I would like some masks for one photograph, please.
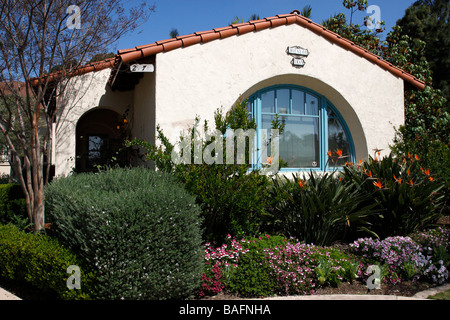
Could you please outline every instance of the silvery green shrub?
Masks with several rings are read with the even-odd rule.
[[[202,268],[202,250],[199,208],[195,205],[195,201],[173,177],[163,172],[157,172],[142,168],[108,170],[94,174],[80,174],[55,180],[46,188],[46,207],[48,218],[53,224],[53,233],[62,243],[74,251],[97,272],[98,299],[176,299],[188,297],[200,283]]]

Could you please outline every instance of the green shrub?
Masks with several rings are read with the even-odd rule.
[[[343,281],[352,283],[356,279],[359,264],[353,255],[341,251],[335,248],[329,247],[318,247],[315,253],[312,255],[318,263],[314,270],[319,285],[330,285],[336,287]]]
[[[394,158],[392,154],[381,159],[372,158],[360,165],[351,165],[344,167],[341,177],[344,181],[354,186],[355,190],[361,190],[363,194],[370,197],[369,202],[376,203],[382,214],[371,217],[372,229],[379,237],[384,238],[391,236],[405,236],[409,234],[426,228],[436,223],[439,218],[443,205],[444,194],[443,189],[443,183],[432,174],[429,169],[423,167],[420,159],[414,155],[401,158]]]
[[[293,175],[292,179],[284,177],[274,179],[274,187],[271,192],[273,201],[271,212],[275,218],[277,216],[279,229],[286,235],[291,236],[309,244],[314,244],[319,246],[330,245],[335,241],[344,239],[350,233],[368,231],[368,218],[378,213],[373,209],[375,204],[369,203],[363,204],[369,199],[369,195],[363,193],[358,189],[343,181],[335,174],[329,173],[319,176],[311,172],[302,179],[297,175]]]
[[[11,224],[0,226],[0,276],[12,280],[24,281],[46,292],[54,294],[59,298],[64,299],[87,299],[95,295],[95,289],[93,281],[94,275],[88,267],[87,269],[74,254],[62,246],[55,240],[44,234],[32,234],[21,231]],[[81,274],[80,278],[81,289],[77,289],[69,290],[67,286],[67,279],[71,275],[67,273],[67,269],[71,264],[80,267]]]
[[[237,164],[236,149],[234,158],[235,164],[204,164],[206,163],[196,164],[192,155],[190,163],[175,163],[171,156],[174,145],[165,136],[162,130],[158,127],[158,139],[161,143],[160,147],[141,140],[134,140],[129,144],[144,148],[146,160],[154,162],[158,169],[168,172],[174,175],[184,184],[187,191],[196,197],[197,204],[201,207],[204,220],[204,237],[206,241],[216,242],[220,243],[224,241],[228,232],[238,237],[247,236],[255,236],[262,231],[261,226],[265,221],[270,181],[267,176],[263,175],[257,170],[249,171],[251,167],[247,156],[245,164]],[[240,129],[247,130],[256,128],[255,120],[249,120],[246,102],[239,102],[234,108],[224,115],[220,109],[215,112],[215,129],[221,132],[223,140],[223,159],[226,159],[226,140],[225,136],[227,129]],[[191,141],[191,150],[196,150],[195,145],[200,145],[202,153],[214,143],[215,135],[208,143],[198,135],[201,130],[197,127],[200,120],[198,118],[194,125],[185,136],[180,137],[180,141]],[[210,134],[207,121],[202,131]],[[246,149],[248,155],[248,143]]]
[[[3,173],[1,174],[0,175],[0,184],[6,184],[10,183],[10,175],[8,174]]]
[[[5,224],[10,223],[10,222],[16,225],[21,229],[24,229],[29,222],[27,215],[26,205],[24,196],[20,184],[0,184],[0,223]]]
[[[46,189],[46,207],[49,220],[53,223],[54,235],[75,252],[91,267],[96,271],[100,299],[171,299],[188,297],[201,281],[202,263],[202,253],[199,208],[195,206],[195,201],[172,176],[163,172],[157,172],[142,168],[133,169],[116,169],[94,174],[82,174],[54,180]]]
[[[267,261],[266,249],[273,248],[288,243],[284,237],[278,236],[264,236],[257,238],[251,238],[240,243],[245,253],[240,255],[236,268],[230,268],[231,272],[227,276],[225,280],[225,286],[227,290],[248,297],[259,297],[270,296],[276,293],[277,284],[273,276],[271,278],[271,268]]]

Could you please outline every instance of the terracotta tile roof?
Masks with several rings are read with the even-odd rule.
[[[98,71],[113,67],[116,58],[112,57],[107,59],[81,66],[75,69],[67,75],[70,77],[84,74],[95,71]],[[55,72],[40,78],[35,78],[31,80],[30,85],[34,86],[44,82],[47,78],[51,82],[61,77],[66,76],[62,72]]]
[[[154,55],[163,52],[168,52],[180,48],[185,48],[192,45],[200,43],[204,43],[215,40],[262,30],[295,23],[310,30],[323,37],[329,41],[342,47],[366,59],[397,76],[403,79],[421,90],[425,89],[425,83],[412,75],[384,60],[380,57],[357,45],[351,41],[300,15],[297,10],[289,14],[285,14],[228,26],[207,31],[199,32],[192,34],[156,42],[152,44],[119,51],[115,63],[116,70],[122,64],[130,63],[139,59]]]
[[[205,43],[219,39],[223,39],[234,36],[276,27],[284,25],[297,24],[310,30],[329,41],[366,59],[406,81],[422,91],[425,87],[425,83],[412,75],[384,60],[380,57],[376,55],[348,40],[305,17],[301,16],[298,11],[293,11],[292,13],[279,15],[229,26],[177,37],[170,39],[159,41],[148,45],[144,45],[129,49],[119,50],[115,58],[111,58],[97,63],[81,67],[74,71],[73,75],[77,75],[100,70],[107,68],[113,68],[109,81],[110,84],[113,84],[121,65],[131,63],[137,60],[155,55],[162,52],[168,52],[180,48],[185,48],[200,43]]]

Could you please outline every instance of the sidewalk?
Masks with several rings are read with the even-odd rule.
[[[18,297],[1,288],[0,289],[0,300],[23,300]]]
[[[412,297],[406,297],[391,295],[309,295],[299,296],[279,297],[275,297],[265,298],[262,300],[427,300],[427,297],[450,289],[450,284],[446,284],[441,286],[417,293]],[[0,300],[23,300],[18,297],[1,288],[0,289]]]

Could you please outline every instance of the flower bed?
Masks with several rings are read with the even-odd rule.
[[[367,270],[369,266],[377,265],[381,271],[381,281],[386,284],[395,285],[407,282],[441,284],[448,281],[448,270],[450,266],[449,251],[449,229],[439,228],[430,231],[416,233],[408,237],[391,237],[381,240],[369,238],[360,238],[349,245],[349,251],[332,247],[324,247],[301,243],[292,238],[272,237],[268,235],[257,238],[237,240],[228,235],[228,242],[216,248],[209,243],[205,244],[205,266],[202,285],[198,292],[200,298],[225,292],[243,296],[256,296],[314,294],[320,288],[337,287],[342,283],[351,283],[356,280],[365,284],[372,273]]]

